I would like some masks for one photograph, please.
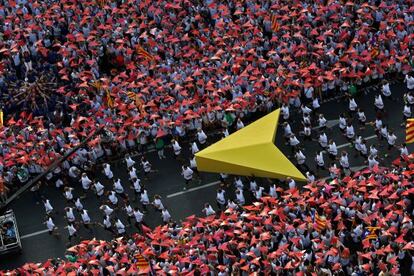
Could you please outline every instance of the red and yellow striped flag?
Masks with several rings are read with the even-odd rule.
[[[271,28],[273,32],[278,32],[280,28],[280,25],[278,23],[275,15],[271,15]]]
[[[139,45],[136,47],[136,51],[138,55],[139,56],[145,59],[146,60],[152,61],[155,60],[154,56],[152,55],[144,49]]]
[[[147,260],[141,255],[137,255],[136,258],[136,264],[139,270],[144,270],[149,267],[149,264]]]
[[[103,8],[105,6],[106,2],[106,0],[96,0],[96,2],[100,8]]]
[[[108,107],[112,108],[114,105],[113,100],[110,94],[110,91],[108,90],[106,90],[106,98]]]
[[[326,222],[326,218],[323,216],[319,216],[319,215],[316,211],[315,216],[315,226],[316,230],[320,232],[321,231],[326,228],[327,223]]]
[[[414,119],[407,119],[406,130],[406,143],[414,143]]]

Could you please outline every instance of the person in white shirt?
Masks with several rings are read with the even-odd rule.
[[[87,192],[90,188],[92,182],[89,178],[86,173],[83,173],[81,178],[81,182],[83,190],[83,195],[80,197],[85,198],[87,193]]]
[[[111,216],[111,214],[112,214],[114,210],[110,207],[107,205],[101,205],[99,209],[103,211],[104,212],[106,216]]]
[[[401,124],[402,127],[405,127],[406,125],[406,123],[407,119],[411,118],[412,114],[411,107],[409,104],[405,103],[403,110],[403,122]]]
[[[130,181],[131,179],[135,179],[138,178],[136,168],[134,167],[130,167],[128,170],[129,177]]]
[[[368,158],[368,168],[371,169],[375,166],[380,164],[379,163],[375,158],[374,156],[370,155]]]
[[[223,128],[222,133],[222,138],[228,137],[229,136],[229,132],[227,128]]]
[[[378,154],[378,150],[376,148],[374,144],[373,143],[370,147],[369,152],[370,155],[376,158]]]
[[[90,229],[91,220],[89,215],[86,209],[83,209],[82,214],[81,212],[81,217],[84,227],[90,231],[91,233],[92,231],[91,227]]]
[[[147,212],[147,205],[151,204],[150,203],[149,197],[146,189],[144,187],[141,192],[141,196],[140,200],[142,207],[144,211],[144,213]]]
[[[132,201],[136,201],[140,198],[141,188],[142,190],[141,181],[139,178],[134,178],[136,179],[131,179],[132,185],[130,188],[134,190],[134,200]]]
[[[289,119],[290,115],[289,107],[288,104],[283,103],[281,107],[281,111],[283,120],[286,121]]]
[[[387,139],[388,134],[388,130],[387,125],[384,124],[381,128],[380,131],[380,138],[381,140],[386,139]]]
[[[112,222],[110,216],[106,215],[105,216],[103,222],[104,223],[100,225],[103,227],[104,227],[104,229],[110,232],[115,235],[116,234],[114,230],[112,228]]]
[[[400,153],[400,157],[405,158],[409,155],[408,148],[407,150],[406,143],[403,143],[399,148]]]
[[[199,145],[205,146],[207,142],[207,136],[202,129],[198,129],[197,132],[196,137],[197,135],[198,142],[201,144]]]
[[[245,203],[245,199],[244,194],[242,189],[238,188],[235,193],[236,195],[236,200],[239,205],[244,205]]]
[[[185,181],[185,185],[183,189],[186,190],[188,185],[192,181],[194,172],[189,166],[185,165],[183,165],[182,168],[182,173],[181,173],[183,176]]]
[[[239,130],[243,128],[244,128],[244,124],[240,118],[238,118],[236,124],[236,129]]]
[[[362,139],[362,136],[358,135],[354,141],[354,145],[355,149],[359,154],[361,150]]]
[[[269,191],[268,195],[273,198],[278,198],[277,189],[277,187],[275,183],[274,183],[270,185],[269,186]]]
[[[384,104],[382,98],[380,94],[376,95],[375,98],[374,103],[376,112],[382,112],[384,109]]]
[[[65,187],[64,190],[64,197],[66,198],[67,202],[73,202],[73,195],[72,191],[75,189],[71,187]]]
[[[230,199],[229,198],[227,205],[227,209],[231,209],[233,210],[238,209],[238,208],[237,204]]]
[[[291,127],[288,122],[284,122],[283,125],[284,133],[284,137],[287,139],[289,139],[293,133],[292,132]]]
[[[155,195],[152,204],[157,211],[162,211],[164,208],[164,206],[161,200],[161,196],[159,195]]]
[[[212,207],[209,203],[205,203],[204,208],[202,211],[207,217],[213,215],[217,214],[216,213]]]
[[[328,139],[326,133],[322,131],[319,135],[318,140],[320,146],[324,149],[326,149],[328,146]]]
[[[140,225],[143,221],[144,215],[138,208],[139,207],[135,207],[133,213],[136,223],[136,225]],[[140,228],[139,226],[138,228]]]
[[[126,165],[128,170],[135,165],[136,162],[133,160],[129,154],[127,154],[125,160]]]
[[[340,169],[337,166],[335,162],[332,162],[329,169],[330,174],[330,178],[334,179],[339,177],[340,173]]]
[[[344,114],[340,114],[339,119],[339,127],[342,132],[345,132],[345,130],[347,126],[347,120]]]
[[[317,173],[318,175],[320,171],[321,170],[325,170],[325,166],[323,154],[324,153],[322,149],[321,151],[319,151],[316,155],[315,160],[317,167],[316,165]]]
[[[174,156],[177,160],[178,159],[181,153],[182,148],[181,147],[178,142],[174,139],[172,139],[171,142],[174,154]]]
[[[333,160],[335,160],[337,156],[338,152],[337,147],[335,142],[331,139],[329,142],[327,151],[328,151],[330,159]]]
[[[391,150],[395,145],[397,138],[395,134],[391,131],[390,131],[387,136],[388,150]]]
[[[223,210],[226,204],[225,193],[226,192],[222,189],[220,187],[217,191],[216,196],[217,205],[219,209],[219,210]]]
[[[81,204],[80,198],[77,198],[75,202],[75,206],[78,212],[81,212],[83,209],[84,208],[82,202]]]
[[[352,97],[349,98],[349,103],[348,107],[349,107],[350,116],[352,117],[352,116],[356,111],[358,107],[358,106],[354,98]]]
[[[404,82],[406,83],[408,91],[409,90],[413,90],[414,88],[414,77],[408,74],[406,74],[405,77]]]
[[[94,185],[94,189],[97,196],[99,198],[104,195],[105,192],[104,187],[99,181],[98,181],[93,184]]]
[[[346,128],[345,134],[347,139],[350,140],[352,140],[353,139],[355,135],[355,131],[353,125],[349,122]]]
[[[242,179],[240,177],[236,176],[234,180],[234,185],[236,189],[243,189],[244,187],[244,185]]]
[[[293,189],[297,188],[296,187],[296,183],[295,180],[290,177],[288,177],[287,176],[286,181],[290,190]]]
[[[319,101],[317,97],[314,97],[312,101],[312,107],[314,114],[317,114],[320,107]]]
[[[305,125],[309,125],[310,127],[311,123],[311,118],[309,114],[304,114],[302,120],[302,124]]]
[[[73,239],[73,238],[77,237],[77,231],[75,227],[72,223],[69,223],[67,227],[69,236],[68,235],[69,243],[70,244],[71,244]]]
[[[254,193],[255,199],[258,201],[260,201],[261,197],[262,199],[264,188],[262,186],[258,186],[257,185],[256,190]]]
[[[48,218],[45,222],[46,225],[48,230],[49,235],[52,235],[59,236],[59,233],[57,232],[58,228],[53,221],[54,220],[50,217],[48,217]]]
[[[316,178],[315,175],[314,175],[309,171],[308,170],[305,174],[307,179],[307,182],[310,183],[314,182]]]
[[[289,144],[291,147],[291,153],[293,156],[293,154],[297,148],[300,143],[299,141],[294,134],[292,134],[289,139]]]
[[[391,99],[391,93],[392,95],[390,88],[389,82],[387,80],[383,80],[382,89],[382,95],[387,98],[390,99]]]
[[[381,129],[383,125],[383,123],[380,117],[378,115],[374,123],[376,135],[378,136],[378,139],[382,139],[380,129],[381,131]]]
[[[111,202],[114,207],[116,207],[117,206],[119,201],[117,197],[117,195],[115,191],[110,191],[109,194],[108,198],[110,202]]]
[[[300,149],[298,149],[295,154],[295,159],[296,157],[297,164],[300,169],[300,170],[305,171],[309,170],[309,168],[306,163],[306,157]]]
[[[75,221],[76,220],[74,215],[73,208],[69,207],[66,207],[65,210],[65,216],[68,222],[71,223]]]
[[[126,232],[125,227],[125,225],[121,222],[122,221],[118,218],[116,222],[115,221],[115,226],[117,230],[118,235],[122,235]]]
[[[150,162],[143,156],[141,159],[141,164],[143,168],[144,174],[144,179],[148,180],[149,178],[149,173],[151,172],[152,168],[152,166]]]
[[[111,180],[113,178],[113,174],[111,170],[111,168],[109,164],[105,163],[103,166],[104,170],[104,174],[105,174],[107,178]]]
[[[49,200],[50,199],[45,199],[44,202],[45,211],[47,216],[50,216],[53,212],[54,209],[53,208]]]
[[[319,129],[320,131],[324,131],[325,130],[327,125],[327,121],[323,114],[319,114],[318,123]]]
[[[249,183],[249,190],[253,193],[256,191],[257,187],[257,183],[255,179],[253,178],[252,178]]]
[[[197,143],[194,141],[191,145],[191,151],[192,155],[195,155],[198,151],[199,153],[199,149]]]
[[[357,114],[359,125],[360,123],[360,129],[364,129],[365,128],[366,120],[366,116],[363,110],[359,108],[358,109]]]
[[[360,145],[360,153],[362,157],[367,158],[368,154],[368,149],[366,144],[366,140],[364,139],[362,139],[362,141]]]
[[[304,114],[302,115],[308,114],[306,115],[310,115],[312,111],[312,109],[311,109],[307,106],[302,104],[301,107],[301,112]]]
[[[343,151],[340,158],[340,165],[344,173],[346,171],[344,170],[349,170],[350,166],[349,163],[348,154],[344,151]]]
[[[171,218],[171,216],[169,212],[165,207],[162,211],[161,215],[162,217],[162,221],[163,219],[164,224],[168,224],[170,222]]]
[[[132,225],[132,221],[134,217],[133,209],[128,200],[125,201],[125,206],[123,208],[125,211],[127,215],[127,220],[129,225]]]
[[[305,124],[304,127],[303,131],[304,137],[305,142],[306,140],[308,141],[312,141],[312,137],[311,134],[312,136],[311,126],[309,124]]]
[[[76,179],[78,178],[81,172],[80,171],[76,166],[73,166],[69,168],[68,174],[71,178]]]

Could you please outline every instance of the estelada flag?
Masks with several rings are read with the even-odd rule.
[[[413,143],[414,141],[414,119],[407,119],[406,130],[406,143]]]
[[[149,267],[149,264],[147,260],[141,255],[136,255],[136,265],[139,269],[140,270],[144,270]]]
[[[275,15],[271,15],[271,28],[273,32],[278,32],[280,28],[280,25],[278,23]]]

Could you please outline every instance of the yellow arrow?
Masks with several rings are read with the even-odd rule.
[[[274,144],[280,112],[280,108],[265,116],[223,139],[201,151],[196,154],[197,169],[204,172],[225,173],[236,175],[251,176],[274,178],[283,178],[290,177],[294,179],[303,181],[307,179]]]

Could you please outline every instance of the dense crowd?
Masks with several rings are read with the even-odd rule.
[[[413,7],[410,1],[263,1],[173,1],[43,1],[19,0],[15,1],[0,1],[0,80],[1,102],[5,116],[4,127],[1,131],[0,192],[2,199],[8,189],[13,189],[34,174],[44,171],[50,164],[100,127],[105,124],[109,151],[125,150],[150,143],[160,134],[171,134],[182,138],[200,127],[218,126],[227,127],[252,112],[270,110],[276,104],[287,101],[300,107],[300,101],[307,103],[314,98],[348,91],[352,92],[361,85],[400,73],[410,73],[413,63]],[[101,137],[97,137],[88,144],[88,152],[104,152]]]
[[[34,273],[63,273],[81,275],[124,275],[152,273],[158,275],[249,275],[256,273],[279,275],[366,275],[413,275],[414,269],[413,218],[414,214],[413,156],[405,156],[394,161],[392,168],[372,167],[342,178],[336,177],[327,181],[310,181],[301,192],[295,188],[285,189],[278,187],[274,192],[270,191],[251,205],[230,205],[222,212],[216,211],[210,206],[206,206],[206,217],[189,216],[181,224],[169,223],[151,230],[145,226],[141,233],[123,237],[110,241],[87,240],[68,249],[67,256],[62,259],[49,260],[45,263],[27,264],[7,275]]]

